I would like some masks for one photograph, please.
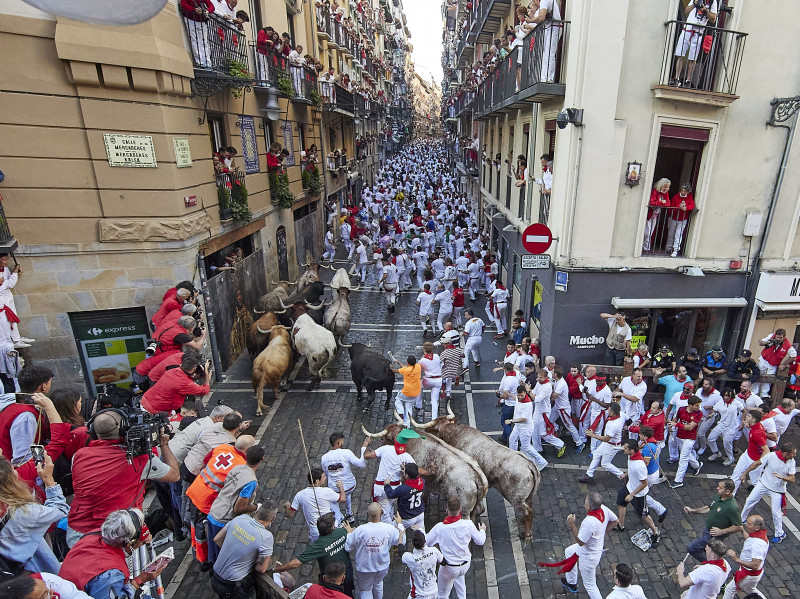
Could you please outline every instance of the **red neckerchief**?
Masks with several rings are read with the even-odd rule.
[[[789,460],[786,458],[784,458],[782,451],[779,450],[775,452],[777,456],[781,461],[786,462]]]
[[[676,375],[675,379],[676,381],[680,381],[681,382],[685,381],[687,377],[682,378],[682,379],[677,377]]]
[[[778,406],[778,410],[779,408],[783,414],[788,415],[791,413],[791,410],[788,412],[783,409],[783,406]]]
[[[723,397],[723,400],[726,405],[728,405],[732,402],[734,398],[727,399],[726,397]]]
[[[654,437],[653,437],[646,439],[646,443],[658,443],[658,441],[656,441]]]
[[[461,520],[462,516],[461,512],[459,512],[459,514],[455,516],[450,516],[448,515],[443,521],[444,524],[449,524],[457,522]]]
[[[616,416],[609,416],[607,419],[607,421],[610,421],[615,420],[620,418],[620,416],[618,415]]]
[[[545,384],[550,382],[548,377],[547,379],[544,379],[546,380],[540,382],[540,384]]]
[[[394,446],[395,450],[398,455],[402,454],[406,452],[406,446],[405,444],[401,444],[396,441],[395,440]]]
[[[425,293],[430,295],[431,293],[432,292],[428,290],[424,290],[424,294]]]
[[[592,516],[596,518],[602,523],[603,523],[605,519],[605,515],[603,510],[600,507],[599,509],[591,511],[588,512],[588,516]]]
[[[599,391],[603,389],[606,385],[607,384],[603,381],[597,381],[596,387],[596,391]]]
[[[711,395],[715,390],[716,389],[712,386],[708,394],[703,394],[704,397],[707,397]]]
[[[532,400],[529,394],[526,391],[525,396],[523,399],[518,400],[519,403],[530,403]]]
[[[689,399],[692,395],[691,393],[687,395],[686,394],[684,390],[681,394],[680,398],[683,399]]]
[[[723,572],[727,572],[726,561],[725,563],[723,559],[719,559],[715,560],[708,560],[701,563],[704,564],[711,564],[717,566],[723,570]]]
[[[513,354],[514,352],[515,354],[515,351],[509,352],[507,351],[505,355],[506,358]]]
[[[746,401],[746,399],[753,393],[749,391],[747,395],[743,395],[741,392],[736,396],[738,397],[742,398],[741,399]]]
[[[757,538],[763,540],[764,542],[768,542],[767,531],[764,529],[761,530],[747,535],[750,537]]]
[[[433,358],[433,354],[424,354],[423,357],[425,359],[432,360]]]
[[[628,457],[632,461],[639,460],[644,461],[644,459],[641,453],[641,451],[637,451],[636,453]]]
[[[422,491],[424,486],[424,480],[420,477],[413,479],[409,479],[405,481],[406,485],[417,490]]]

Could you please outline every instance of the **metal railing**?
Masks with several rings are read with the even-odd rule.
[[[642,250],[642,255],[657,256],[666,256],[677,257],[683,255],[694,214],[696,210],[686,211],[676,207],[665,207],[655,208],[649,207],[647,215]]]
[[[255,79],[262,85],[268,85],[277,86],[280,76],[289,77],[289,63],[287,58],[281,54],[276,52],[269,47],[258,43],[250,43],[251,51],[255,65],[254,74]]]
[[[194,68],[220,76],[237,76],[242,72],[249,72],[249,64],[247,52],[247,43],[245,34],[235,26],[214,14],[195,15],[200,21],[184,16],[183,20],[188,34]]]
[[[14,239],[13,235],[11,234],[1,201],[0,201],[0,244],[5,246],[9,241]]]
[[[562,52],[568,36],[569,21],[547,20],[540,24],[524,38],[522,45],[510,53],[487,77],[478,88],[474,112],[481,114],[492,111],[506,100],[517,94],[524,97],[537,84],[563,83],[563,67],[561,59]]]
[[[471,108],[474,100],[476,96],[475,92],[469,92],[465,91],[457,98],[455,106],[455,116],[457,117],[461,115],[465,110]]]
[[[487,18],[494,8],[495,15],[500,14],[504,15],[508,13],[512,3],[510,0],[483,0],[477,3],[476,8],[472,11],[471,20],[468,25],[468,32],[474,39],[487,29]]]
[[[550,201],[551,197],[550,194],[545,194],[540,192],[539,197],[539,218],[538,222],[545,225],[548,223],[550,208]]]
[[[747,33],[722,29],[712,26],[691,25],[681,21],[667,21],[666,26],[664,53],[659,83],[661,85],[735,95],[746,41]]]
[[[330,17],[330,13],[327,5],[317,6],[315,11],[316,19],[316,25],[317,35],[326,40],[331,38]]]

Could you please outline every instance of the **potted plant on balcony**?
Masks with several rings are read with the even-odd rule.
[[[274,204],[282,208],[291,208],[295,200],[294,196],[290,190],[288,176],[285,172],[280,173],[270,173],[270,186],[273,205]]]
[[[316,106],[320,106],[322,101],[320,93],[313,87],[308,94],[308,100],[312,102]]]
[[[217,186],[218,198],[218,202],[220,214],[220,220],[223,221],[232,219],[232,214],[230,206],[230,190],[226,184],[220,184]]]
[[[236,60],[232,60],[229,67],[229,73],[231,77],[242,79],[250,79],[250,74],[246,65]],[[240,87],[235,86],[235,83],[231,90],[233,96],[238,99],[242,97],[244,90]]]
[[[296,95],[293,84],[290,78],[286,74],[280,73],[277,78],[277,87],[280,93],[287,97],[291,99]]]
[[[308,192],[311,197],[317,198],[321,197],[324,189],[324,185],[321,178],[318,168],[315,166],[310,173],[308,188]]]
[[[246,223],[252,221],[252,214],[249,208],[247,199],[248,197],[248,191],[243,181],[236,181],[231,191],[230,211],[234,220],[242,223]]]
[[[301,183],[303,189],[309,189],[309,186],[311,174],[306,168],[303,168],[301,172]]]

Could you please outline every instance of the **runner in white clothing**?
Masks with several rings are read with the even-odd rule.
[[[444,289],[435,294],[433,301],[434,303],[438,303],[439,307],[437,321],[440,331],[444,331],[444,324],[451,318],[453,311],[453,302],[452,291],[447,289],[445,285]]]
[[[302,510],[309,529],[309,541],[315,541],[320,537],[316,525],[317,519],[322,515],[332,511],[331,504],[335,502],[343,502],[346,498],[343,482],[338,480],[338,492],[326,486],[327,479],[322,469],[318,468],[312,468],[308,476],[311,486],[298,492],[291,502],[285,502],[284,507],[287,518],[292,519],[298,510]]]
[[[509,295],[508,290],[503,286],[501,281],[497,280],[495,284],[495,289],[491,292],[490,298],[493,303],[494,318],[498,331],[494,338],[503,338],[506,334],[506,322],[507,302]]]
[[[470,356],[472,358],[476,367],[479,367],[481,362],[479,347],[482,341],[482,334],[486,324],[479,318],[475,317],[474,312],[471,308],[465,311],[465,316],[467,321],[464,326],[463,334],[467,337],[464,348],[464,367],[467,368]]]
[[[645,411],[643,403],[643,398],[647,391],[647,385],[643,380],[643,375],[642,370],[637,368],[633,372],[631,376],[623,378],[619,385],[618,389],[611,394],[620,399],[621,412],[634,421],[639,419],[643,415]]]
[[[771,452],[749,465],[740,478],[743,483],[751,471],[761,468],[761,475],[747,499],[742,512],[742,520],[744,521],[755,506],[765,494],[770,497],[774,529],[774,535],[772,542],[779,543],[787,536],[783,530],[783,520],[782,501],[786,492],[787,482],[795,482],[796,466],[795,462],[796,446],[790,442],[783,442],[779,451]]]
[[[716,537],[710,539],[705,549],[706,561],[687,574],[685,572],[685,559],[676,566],[679,587],[688,590],[681,595],[681,599],[708,599],[717,597],[722,586],[730,575],[731,569],[728,563],[722,559],[726,554],[727,549],[723,541]]]
[[[735,550],[728,550],[726,554],[740,568],[734,574],[734,582],[726,586],[723,599],[734,599],[739,591],[748,594],[755,594],[762,598],[766,597],[757,588],[757,584],[762,578],[769,546],[763,518],[757,515],[751,515],[743,523],[745,538],[741,553],[737,558]]]
[[[434,299],[431,289],[431,283],[424,283],[421,290],[416,299],[416,302],[419,308],[419,316],[423,331],[423,337],[427,337],[428,333],[428,323],[430,323],[433,335],[436,336],[436,326],[434,318],[434,309],[432,303]]]
[[[579,434],[573,422],[571,415],[571,407],[569,395],[569,387],[563,375],[563,368],[558,365],[554,368],[553,375],[554,379],[552,396],[553,408],[551,412],[551,420],[554,424],[558,421],[564,426],[571,436],[576,446],[579,447],[582,442]]]
[[[352,523],[354,519],[351,502],[351,498],[356,486],[356,479],[352,472],[352,467],[365,468],[366,464],[364,454],[369,443],[368,436],[361,448],[359,459],[351,450],[343,448],[343,444],[345,436],[343,432],[336,432],[330,435],[329,441],[331,449],[321,457],[321,466],[327,477],[329,488],[338,491],[338,480],[343,482],[346,499],[346,508],[344,518]],[[330,507],[339,523],[343,518],[338,502],[333,502]]]
[[[423,356],[418,361],[423,370],[422,385],[423,390],[430,389],[431,393],[431,420],[438,418],[439,401],[442,384],[442,367],[439,355],[433,353],[434,346],[432,342],[425,342],[423,345]],[[415,408],[418,410],[424,410],[423,405],[423,393],[419,394]]]
[[[413,551],[403,553],[401,561],[408,568],[410,577],[410,586],[409,599],[436,599],[438,591],[438,584],[436,566],[444,560],[441,553],[436,547],[427,547],[426,538],[422,531],[417,530],[412,532],[411,538]]]
[[[388,484],[394,487],[399,486],[402,481],[401,467],[403,463],[415,463],[413,457],[404,450],[408,439],[420,436],[413,431],[404,429],[397,437],[395,445],[384,445],[373,451],[369,450],[365,451],[364,458],[368,460],[377,458],[380,460],[377,474],[373,486],[373,500],[379,503],[383,511],[382,521],[388,524],[392,522],[394,510],[392,504],[386,496],[384,486]],[[363,442],[368,446],[369,437]]]
[[[345,521],[344,526],[348,534],[345,543],[345,549],[352,554],[355,573],[358,586],[360,599],[383,599],[383,581],[388,573],[390,562],[390,550],[392,546],[404,544],[405,533],[398,513],[392,525],[381,521],[382,507],[377,503],[373,503],[366,509],[369,522],[354,529]]]
[[[382,286],[386,294],[387,300],[387,308],[390,313],[394,313],[396,301],[399,277],[397,268],[390,260],[384,265],[382,277],[379,282],[379,286]]]
[[[541,452],[543,441],[557,448],[559,458],[563,457],[565,450],[565,443],[555,435],[555,430],[549,418],[551,410],[551,397],[553,393],[553,388],[547,369],[540,369],[537,373],[537,384],[532,390],[535,406],[533,444],[537,451]],[[527,385],[528,391],[531,391],[529,383]]]
[[[579,482],[588,483],[594,482],[594,474],[598,466],[602,465],[607,471],[618,478],[622,475],[622,471],[611,462],[621,448],[621,437],[625,422],[620,416],[620,406],[616,403],[611,403],[607,412],[601,413],[597,420],[587,432],[587,436],[601,441],[600,446],[593,451],[592,461],[585,475],[578,478]]]
[[[634,576],[633,570],[628,564],[622,563],[618,563],[615,568],[614,575],[614,582],[615,586],[610,594],[606,596],[606,599],[647,599],[641,586],[632,584]]]
[[[455,587],[457,599],[467,599],[465,576],[471,564],[470,541],[482,546],[486,540],[486,526],[482,522],[477,528],[471,519],[462,519],[460,500],[456,498],[449,498],[447,502],[447,516],[444,521],[435,525],[427,535],[427,543],[431,546],[437,545],[443,557],[438,576],[438,599],[445,599],[449,598],[451,590]]]
[[[533,462],[540,471],[547,467],[548,463],[535,448],[532,443],[532,437],[535,425],[534,420],[534,404],[525,387],[520,385],[517,389],[516,399],[513,404],[509,404],[507,398],[504,402],[508,405],[513,405],[513,416],[503,422],[506,426],[514,425],[508,439],[509,448],[516,452],[519,443],[519,449],[529,460]]]

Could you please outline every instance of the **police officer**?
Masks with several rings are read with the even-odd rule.
[[[676,371],[676,357],[668,345],[662,345],[659,352],[654,357],[652,361],[652,367],[665,369],[661,376],[673,373]]]
[[[704,375],[713,376],[722,375],[726,374],[729,366],[727,358],[721,346],[715,346],[703,356],[702,363],[703,371]]]
[[[742,349],[736,359],[730,362],[727,372],[727,376],[736,381],[742,380],[757,381],[760,375],[760,370],[757,364],[752,358],[752,352],[747,349]],[[738,388],[738,384],[734,382],[729,382],[726,386],[733,388]]]

